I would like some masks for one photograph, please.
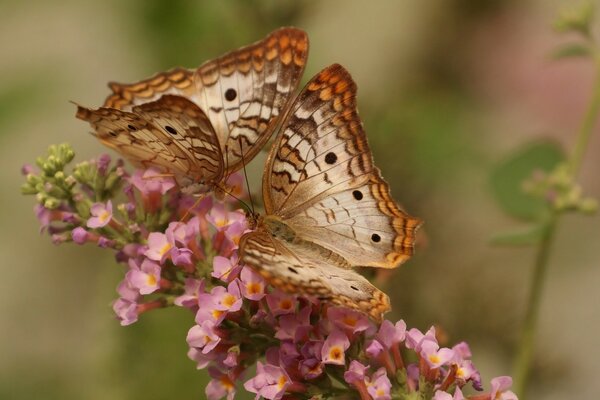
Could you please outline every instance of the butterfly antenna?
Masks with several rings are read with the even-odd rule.
[[[197,199],[192,206],[188,208],[182,218],[180,218],[179,222],[184,222],[189,215],[192,209],[194,209],[206,196],[206,194],[200,194]]]
[[[246,164],[244,158],[244,151],[243,153],[242,147],[241,136],[237,138],[240,146],[240,151],[241,155],[244,174],[246,184],[248,191],[249,198],[252,208],[251,213],[252,211],[252,215],[255,215],[255,210],[250,187],[246,169]]]
[[[225,194],[230,196],[237,200],[246,208],[249,213],[251,210],[250,206],[240,198],[236,196],[231,192],[227,191],[227,189],[223,187],[219,186],[219,187]]]

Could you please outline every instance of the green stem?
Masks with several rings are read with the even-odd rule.
[[[558,213],[552,210],[548,221],[544,227],[543,235],[537,252],[525,317],[525,321],[523,326],[515,364],[515,389],[521,400],[526,399],[526,392],[529,379],[534,351],[534,343],[541,299],[550,252],[559,217]],[[594,130],[600,109],[600,51],[594,57],[596,69],[596,75],[591,100],[578,132],[573,152],[568,162],[570,179],[574,179],[580,168],[590,137]]]
[[[596,74],[594,87],[591,100],[577,135],[577,137],[574,149],[569,161],[569,171],[571,176],[575,177],[578,172],[582,162],[584,154],[589,142],[590,137],[594,130],[600,108],[600,54],[596,54],[595,58]]]
[[[520,400],[525,399],[528,380],[530,373],[534,350],[534,343],[541,299],[551,246],[555,231],[558,218],[558,214],[552,214],[545,227],[535,261],[535,267],[533,273],[525,317],[515,365],[515,388]]]

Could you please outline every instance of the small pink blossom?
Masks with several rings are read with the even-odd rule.
[[[344,307],[330,307],[327,311],[327,318],[337,327],[351,336],[356,333],[363,332],[372,327],[372,324],[364,314]]]
[[[310,323],[310,315],[312,310],[310,306],[304,306],[298,313],[285,314],[279,317],[279,325],[276,329],[275,337],[281,340],[285,340],[288,339],[297,342],[303,341],[308,339],[309,335],[313,328]]]
[[[234,211],[227,211],[223,203],[216,203],[207,215],[206,220],[214,226],[218,231],[222,231],[231,225],[237,222],[241,222],[245,220],[245,216],[242,212]]]
[[[516,394],[508,389],[512,386],[512,378],[508,376],[502,376],[491,379],[491,386],[492,389],[491,394],[491,399],[496,400],[518,400]]]
[[[113,304],[113,309],[121,325],[124,326],[130,325],[138,320],[138,304],[134,301],[129,300],[122,298],[118,298]]]
[[[187,337],[187,342],[190,347],[194,347],[200,349],[203,354],[206,354],[212,351],[219,343],[221,339],[214,330],[215,325],[213,321],[205,320],[201,324],[193,326],[189,331]]]
[[[439,345],[435,342],[431,340],[427,339],[420,344],[421,349],[420,354],[426,361],[430,368],[438,368],[450,362],[454,356],[454,351],[448,348],[444,348],[440,349]]]
[[[240,276],[242,292],[245,298],[255,301],[261,300],[265,295],[265,282],[261,275],[256,272],[252,269],[248,267],[244,267],[241,272],[241,276]]]
[[[230,282],[236,278],[239,274],[242,268],[240,264],[239,266],[237,253],[235,253],[230,257],[228,258],[220,256],[215,256],[213,259],[213,271],[210,275],[225,282]]]
[[[295,312],[297,304],[295,296],[282,293],[277,291],[273,293],[266,295],[266,300],[270,310],[273,316],[277,316],[285,314],[289,314]]]
[[[257,394],[257,399],[261,396],[266,399],[273,400],[281,399],[288,387],[291,383],[291,379],[284,369],[278,366],[266,364],[265,365],[259,361],[257,364],[257,373],[255,377],[244,383],[244,388],[250,392]]]
[[[380,343],[384,345],[388,349],[392,347],[393,344],[400,343],[404,341],[406,337],[406,323],[402,320],[398,321],[395,325],[391,322],[385,319],[380,326],[379,330],[376,336]]]
[[[342,331],[335,329],[330,334],[325,341],[322,348],[321,359],[324,364],[345,365],[345,351],[350,347],[350,342],[347,336]]]
[[[146,170],[136,170],[132,177],[130,178],[130,182],[144,195],[148,195],[152,193],[163,195],[176,186],[174,179],[163,174],[159,171],[151,168]]]
[[[344,374],[344,379],[348,384],[355,385],[356,383],[365,382],[367,368],[369,367],[362,364],[356,360],[352,360],[348,369]]]
[[[409,349],[413,349],[416,353],[420,352],[421,348],[420,347],[422,342],[426,339],[438,343],[435,334],[435,327],[432,326],[428,331],[424,334],[416,328],[410,329],[406,334],[406,347]]]
[[[205,392],[208,400],[218,400],[223,398],[227,398],[227,400],[231,400],[234,399],[235,393],[235,388],[234,379],[227,374],[220,371],[216,368],[209,368],[208,370],[209,374],[212,378],[206,387]]]
[[[386,373],[385,368],[381,368],[372,375],[370,382],[367,386],[368,392],[374,400],[391,400],[390,390],[392,385]]]
[[[161,269],[159,265],[147,259],[145,259],[139,267],[133,260],[130,260],[130,269],[125,278],[130,282],[132,287],[138,289],[140,294],[144,295],[152,293],[159,289]]]
[[[84,229],[84,228],[80,227],[76,227],[71,233],[72,238],[74,243],[81,244],[83,244],[87,242],[89,237],[89,232]]]
[[[166,234],[159,232],[151,232],[148,237],[148,248],[144,254],[150,259],[154,261],[158,261],[162,264],[165,260],[170,254],[174,247],[174,243],[171,241],[169,241]]]
[[[174,300],[174,304],[194,310],[197,310],[198,306],[198,298],[199,294],[204,292],[205,283],[204,279],[187,278],[185,281],[184,294],[178,297]]]
[[[113,215],[112,212],[112,202],[109,200],[106,204],[102,203],[94,203],[90,209],[91,216],[88,220],[86,225],[90,228],[100,228],[106,226],[111,220]]]

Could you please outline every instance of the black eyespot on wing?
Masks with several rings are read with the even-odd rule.
[[[225,95],[225,99],[228,101],[232,101],[237,97],[237,93],[235,89],[230,88],[226,90]]]
[[[361,200],[363,199],[363,195],[361,191],[358,190],[354,190],[352,193],[354,198],[357,200]]]
[[[337,156],[335,153],[331,152],[330,152],[326,154],[325,158],[325,162],[330,165],[335,163],[337,160]]]
[[[293,273],[298,274],[297,270],[291,267],[288,267],[288,270]]]
[[[358,291],[360,290],[356,287],[352,285],[350,286],[353,290]]]
[[[373,235],[371,237],[372,241],[376,243],[381,241],[381,237],[377,234],[372,234]]]
[[[168,125],[166,127],[165,125],[165,130],[169,133],[173,135],[177,135],[177,131],[172,127]]]
[[[109,131],[108,133],[109,135],[114,137],[118,136],[117,133],[113,131]]]
[[[137,128],[134,126],[130,124],[126,126],[128,127],[128,129],[133,132],[133,131],[137,131]]]

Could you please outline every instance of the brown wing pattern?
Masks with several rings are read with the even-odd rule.
[[[157,74],[151,78],[132,84],[111,83],[110,87],[114,93],[105,100],[105,107],[129,110],[135,106],[158,99],[162,94],[174,94],[186,97],[195,102],[208,116],[217,135],[221,148],[227,162],[227,173],[240,169],[243,163],[252,159],[272,134],[279,117],[285,109],[298,85],[305,65],[308,52],[308,39],[304,31],[294,28],[283,28],[273,32],[263,40],[229,53],[214,60],[205,63],[196,70],[177,68],[167,72]]]
[[[102,143],[122,154],[136,165],[146,167],[154,166],[168,173],[173,173],[183,185],[190,184],[189,177],[193,177],[196,182],[210,182],[220,179],[223,173],[222,155],[215,134],[207,117],[196,104],[180,96],[164,95],[159,100],[134,107],[130,112],[105,107],[95,110],[78,106],[77,117],[90,123],[95,130],[94,134]]]
[[[413,252],[415,233],[421,222],[402,211],[391,197],[389,187],[373,164],[372,157],[363,128],[356,109],[356,86],[348,72],[341,65],[332,65],[321,72],[309,82],[294,103],[270,154],[263,178],[263,194],[267,214],[276,214],[288,223],[302,240],[314,243],[337,253],[352,265],[394,268],[409,257]]]
[[[331,261],[312,252],[307,247],[291,244],[284,245],[264,232],[251,232],[243,236],[240,242],[241,260],[261,274],[273,286],[283,291],[290,293],[312,295],[325,302],[354,309],[369,315],[375,320],[381,321],[383,314],[390,309],[389,299],[387,295],[376,288],[369,281],[353,270],[335,266]]]

